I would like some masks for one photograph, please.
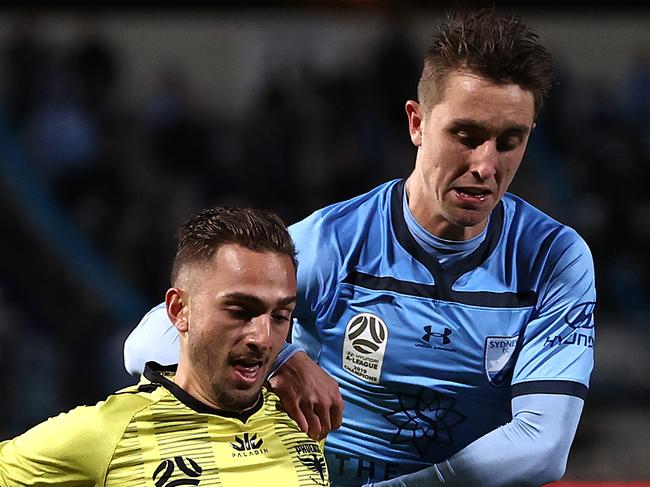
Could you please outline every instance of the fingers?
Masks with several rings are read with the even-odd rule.
[[[338,389],[338,384],[330,393],[315,397],[301,404],[301,408],[309,424],[309,436],[318,440],[322,439],[331,431],[340,427],[342,423],[343,407],[343,402]]]
[[[312,408],[304,408],[302,411],[306,420],[308,424],[307,435],[318,442],[323,439],[329,430],[324,431],[321,425],[320,419],[318,415]]]
[[[330,409],[330,418],[331,430],[335,430],[341,427],[342,423],[343,415],[343,402],[342,398],[339,394],[334,401]]]
[[[314,425],[314,428],[319,428],[317,433],[318,435],[318,440],[324,438],[332,429],[331,419],[330,408],[326,407],[323,403],[316,403],[314,406],[314,412],[318,420],[318,425]]]
[[[305,353],[297,353],[286,362],[269,381],[269,385],[280,398],[286,411],[296,422],[301,429],[314,439],[320,441],[333,429],[338,429],[342,425],[343,405],[343,400],[340,393],[338,383],[315,363]]]
[[[332,379],[329,384],[329,390],[327,395],[323,395],[320,399],[319,407],[316,410],[319,415],[323,428],[326,428],[325,434],[331,431],[339,428],[342,424],[343,410],[344,406],[342,397],[340,393],[338,384]]]
[[[301,430],[306,433],[313,438],[309,432],[311,427],[310,423],[301,410],[297,404],[292,404],[291,408],[287,408],[287,412],[296,422]]]

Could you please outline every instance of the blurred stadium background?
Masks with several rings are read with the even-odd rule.
[[[183,8],[147,4],[138,8],[25,8],[21,3],[0,8],[0,315],[0,439],[11,437],[52,415],[79,404],[91,404],[132,381],[122,367],[122,342],[144,312],[164,298],[176,227],[194,210],[213,204],[251,205],[275,209],[291,224],[323,205],[363,192],[381,181],[409,174],[414,158],[403,110],[404,100],[415,95],[420,60],[434,21],[448,8],[470,6],[467,2],[400,3],[371,1],[343,2],[247,2],[222,8],[189,3]],[[570,3],[558,8],[533,2],[522,7],[496,2],[497,7],[516,10],[536,29],[556,57],[558,84],[544,109],[513,191],[578,230],[590,244],[596,264],[598,287],[596,366],[591,391],[570,459],[567,481],[650,481],[650,65],[650,9],[620,3],[596,9]]]

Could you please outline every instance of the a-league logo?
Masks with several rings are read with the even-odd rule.
[[[377,352],[386,339],[387,335],[387,330],[386,326],[380,318],[368,313],[364,313],[354,317],[350,322],[348,326],[347,333],[348,338],[351,342],[354,349],[363,354],[369,354]]]
[[[355,376],[367,382],[379,384],[388,337],[388,328],[382,319],[372,313],[361,313],[352,317],[347,324],[343,346],[342,363],[343,369]]]

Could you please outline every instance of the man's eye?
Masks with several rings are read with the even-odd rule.
[[[462,144],[468,147],[473,149],[481,145],[482,141],[478,138],[470,135],[467,131],[463,130],[456,131],[456,136]]]
[[[497,140],[497,151],[504,152],[509,151],[515,149],[520,143],[520,138],[512,136],[504,139]]]
[[[249,312],[241,308],[227,308],[226,311],[232,318],[240,320],[244,320],[248,321],[252,316],[253,315]]]
[[[275,321],[282,322],[288,322],[290,319],[290,314],[274,314],[272,316]]]

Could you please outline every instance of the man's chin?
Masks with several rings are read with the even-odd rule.
[[[222,393],[219,403],[224,410],[230,411],[238,413],[243,412],[255,406],[259,399],[261,391],[261,387],[259,388],[244,390],[234,390],[228,393]]]
[[[485,211],[483,210],[479,211],[471,209],[458,209],[453,212],[452,223],[457,226],[467,229],[473,229],[478,227],[482,230],[487,219],[489,217],[490,211]]]

